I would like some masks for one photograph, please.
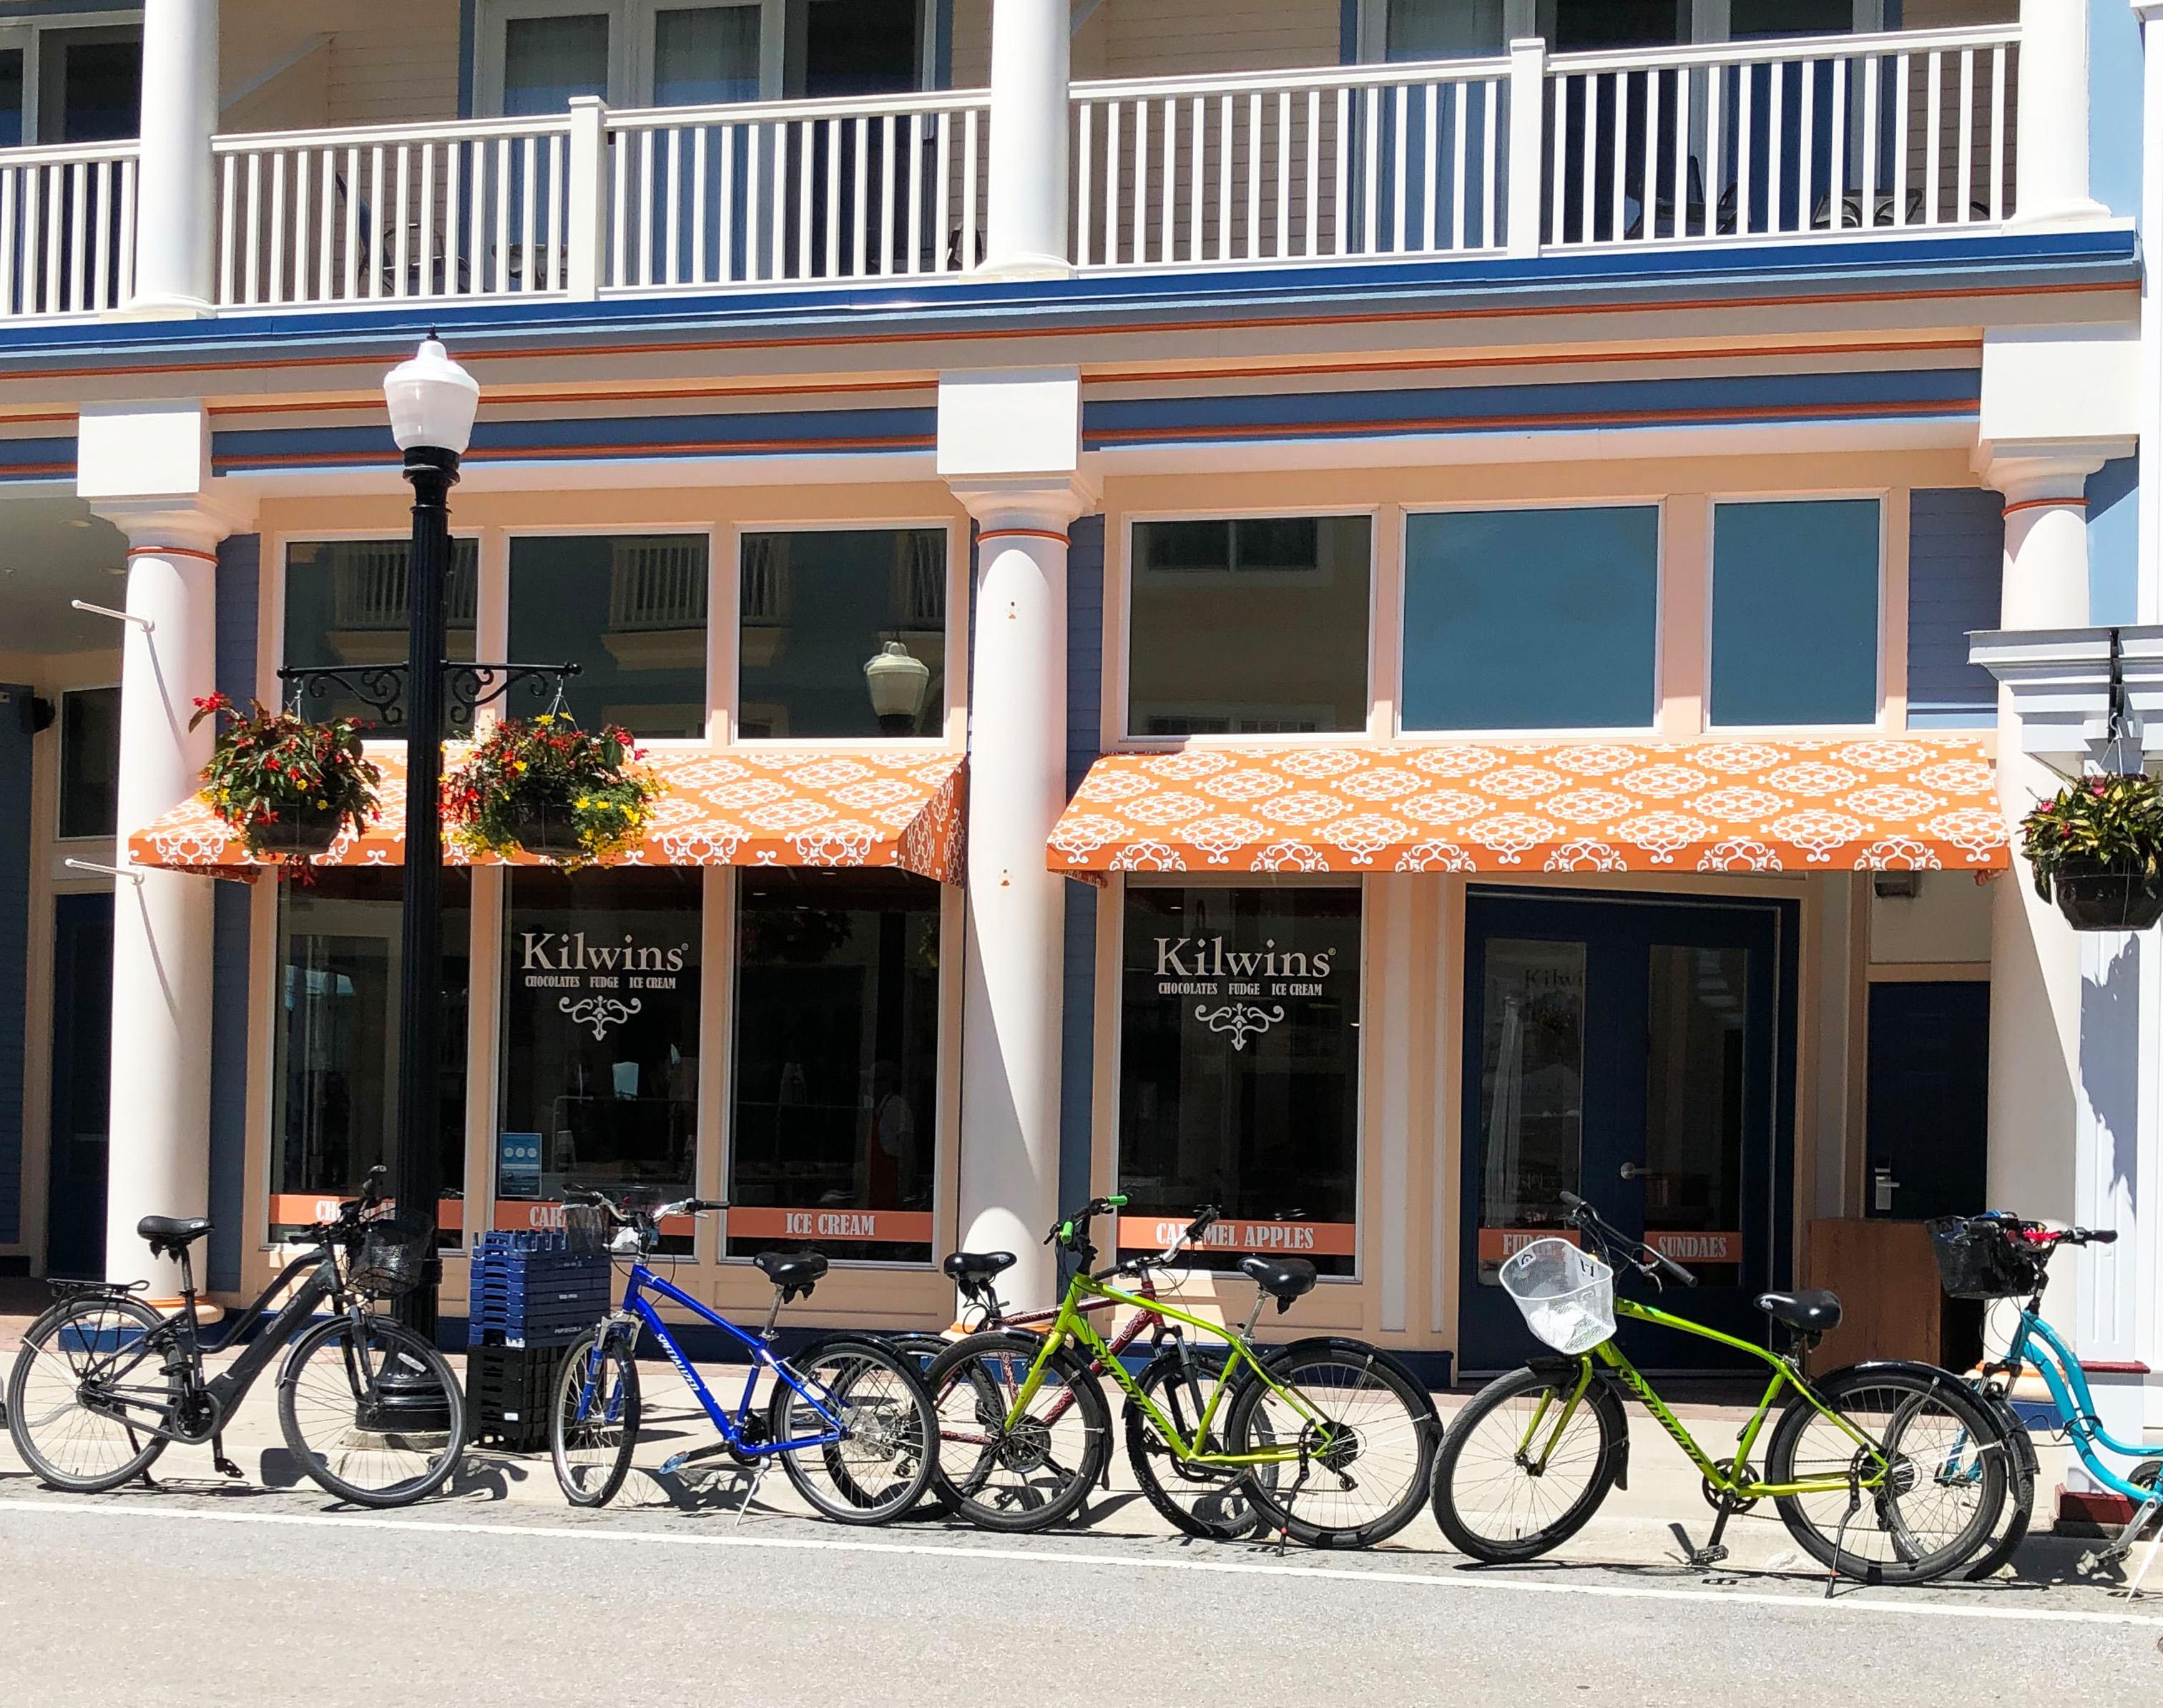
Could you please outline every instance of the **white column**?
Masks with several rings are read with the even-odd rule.
[[[106,1274],[116,1281],[149,1275],[154,1297],[177,1297],[178,1268],[169,1259],[153,1264],[134,1227],[143,1214],[202,1215],[208,1207],[212,883],[199,877],[138,868],[139,882],[116,882],[113,969],[112,1106],[109,1120]],[[215,549],[227,529],[207,513],[173,511],[139,513],[107,511],[130,539],[126,610],[149,625],[127,623],[123,644],[118,811],[120,841],[192,794],[211,749],[210,724],[190,731],[195,699],[214,689]],[[193,1255],[199,1285],[204,1260],[200,1246]]]
[[[992,0],[986,269],[1011,275],[1060,276],[1070,272],[1068,217],[1070,13],[1068,0]]]
[[[213,295],[215,185],[210,143],[217,124],[218,101],[218,0],[145,0],[144,9],[134,308],[154,313],[207,313]]]
[[[2140,228],[2147,264],[2144,266],[2139,431],[2139,566],[2136,619],[2145,625],[2163,621],[2163,279],[2148,248],[2163,232],[2163,0],[2136,0],[2133,8],[2142,26],[2144,69]],[[2139,1080],[2137,1109],[2139,1203],[2145,1209],[2163,1182],[2163,1050],[2155,1041],[2163,1015],[2163,958],[2150,943],[2142,948],[2134,1026]],[[2163,1374],[2163,1299],[2159,1297],[2159,1276],[2163,1276],[2163,1216],[2141,1216],[2134,1254],[2137,1357]],[[2145,1422],[2163,1424],[2163,1381],[2152,1378],[2145,1389]]]
[[[2018,179],[2014,226],[2024,228],[2084,223],[2108,217],[2108,212],[2089,194],[2089,0],[2021,0],[2015,142]]]
[[[1041,1242],[1058,1206],[1064,879],[1047,868],[1047,841],[1066,801],[1067,527],[1087,502],[1073,482],[956,487],[979,525],[971,725],[967,873],[969,912],[960,1156],[960,1222],[965,1249],[1013,1250],[1011,1300],[1027,1306],[1053,1302],[1055,1261]]]

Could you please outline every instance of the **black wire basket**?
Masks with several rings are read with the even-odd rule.
[[[2003,1223],[1993,1218],[1946,1217],[1926,1223],[1945,1292],[1956,1298],[1986,1300],[2028,1297],[2040,1286],[2044,1272],[2041,1259],[2014,1238]]]
[[[395,1297],[406,1293],[420,1284],[434,1242],[433,1220],[417,1212],[399,1209],[364,1222],[347,1280],[353,1291],[382,1297]]]

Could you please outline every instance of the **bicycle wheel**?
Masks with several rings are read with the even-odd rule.
[[[942,1334],[921,1331],[898,1333],[887,1337],[889,1344],[914,1363],[920,1374],[928,1377],[930,1365],[953,1343]],[[955,1496],[941,1468],[936,1470],[915,1510],[926,1516],[951,1517],[956,1509]]]
[[[783,1365],[804,1386],[802,1392],[779,1372],[767,1413],[769,1439],[775,1443],[813,1440],[835,1432],[829,1416],[839,1416],[840,1438],[780,1453],[783,1466],[799,1494],[825,1516],[845,1524],[882,1524],[911,1509],[930,1485],[935,1465],[938,1430],[930,1393],[912,1360],[867,1336],[832,1335],[815,1340]]]
[[[163,1438],[143,1433],[145,1422],[168,1423],[179,1392],[178,1376],[165,1375],[146,1339],[162,1322],[155,1312],[132,1297],[94,1294],[78,1296],[52,1307],[29,1327],[11,1371],[6,1395],[8,1429],[17,1452],[44,1483],[64,1491],[91,1493],[114,1488],[146,1470],[167,1444]]]
[[[2007,1447],[1998,1425],[1957,1376],[1925,1366],[1889,1364],[1837,1370],[1814,1384],[1819,1396],[1837,1416],[1829,1416],[1799,1394],[1780,1414],[1768,1447],[1767,1480],[1774,1485],[1820,1478],[1846,1480],[1832,1492],[1777,1497],[1775,1505],[1791,1534],[1812,1557],[1841,1574],[1868,1583],[1913,1584],[1943,1576],[1968,1562],[1993,1532],[2007,1493]]]
[[[1562,1407],[1576,1387],[1577,1371],[1541,1371],[1527,1367],[1499,1377],[1480,1390],[1450,1422],[1434,1466],[1432,1505],[1438,1526],[1453,1548],[1485,1564],[1509,1564],[1537,1559],[1576,1533],[1597,1511],[1613,1485],[1626,1441],[1626,1423],[1610,1396],[1592,1386],[1558,1431]]]
[[[383,1508],[411,1503],[441,1490],[457,1470],[465,1439],[464,1394],[448,1363],[433,1346],[395,1322],[365,1316],[333,1318],[304,1334],[289,1350],[279,1378],[279,1412],[283,1438],[306,1474],[330,1495],[357,1504]]]
[[[1984,1553],[1963,1574],[1967,1581],[1979,1581],[1993,1576],[2013,1560],[2029,1531],[2040,1466],[2032,1438],[2026,1428],[2002,1397],[1985,1393],[1978,1396],[1997,1420],[2006,1446],[2007,1496],[2001,1519],[1984,1543]],[[1977,1443],[1978,1454],[1988,1444]]]
[[[606,1505],[618,1492],[630,1468],[641,1422],[641,1390],[636,1368],[626,1336],[596,1330],[572,1344],[558,1376],[550,1417],[550,1448],[557,1480],[568,1501],[576,1506],[597,1507]]]
[[[1045,1344],[1040,1336],[1016,1331],[991,1331],[958,1341],[934,1363],[929,1378],[938,1415],[945,1481],[961,1516],[978,1527],[1003,1532],[1045,1530],[1075,1513],[1104,1471],[1110,1451],[1108,1408],[1099,1381],[1080,1360],[1065,1350],[1054,1354],[1027,1408],[1008,1425],[1019,1391]]]
[[[1156,1511],[1185,1534],[1202,1539],[1236,1542],[1258,1532],[1264,1521],[1244,1487],[1249,1480],[1246,1471],[1190,1462],[1129,1396],[1124,1409],[1124,1428],[1129,1462],[1144,1495]],[[1190,1348],[1183,1357],[1176,1346],[1160,1353],[1139,1377],[1139,1388],[1172,1424],[1182,1443],[1192,1443],[1224,1365],[1223,1354]],[[1225,1425],[1233,1402],[1221,1405],[1218,1421],[1202,1445],[1208,1451],[1225,1451]]]
[[[1275,1476],[1251,1476],[1246,1486],[1255,1506],[1270,1525],[1307,1546],[1327,1548],[1371,1547],[1398,1532],[1415,1517],[1427,1498],[1439,1428],[1429,1395],[1403,1365],[1380,1349],[1352,1339],[1332,1339],[1298,1342],[1268,1359],[1269,1381],[1250,1378],[1235,1396],[1226,1433],[1233,1453],[1296,1445],[1301,1457],[1277,1465]],[[1270,1386],[1271,1381],[1297,1394],[1298,1404]]]

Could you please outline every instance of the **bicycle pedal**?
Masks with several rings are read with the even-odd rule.
[[[245,1473],[241,1467],[221,1454],[215,1457],[213,1462],[216,1470],[228,1479],[238,1480],[244,1480]]]
[[[670,1455],[659,1467],[660,1475],[674,1475],[682,1470],[688,1461],[689,1454],[683,1453]]]
[[[1689,1556],[1688,1563],[1693,1569],[1704,1569],[1717,1564],[1729,1558],[1730,1549],[1724,1545],[1713,1545],[1694,1550]]]

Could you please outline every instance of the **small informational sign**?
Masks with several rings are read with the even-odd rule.
[[[509,1198],[537,1198],[541,1195],[542,1135],[536,1132],[502,1132],[499,1138],[496,1196]]]

